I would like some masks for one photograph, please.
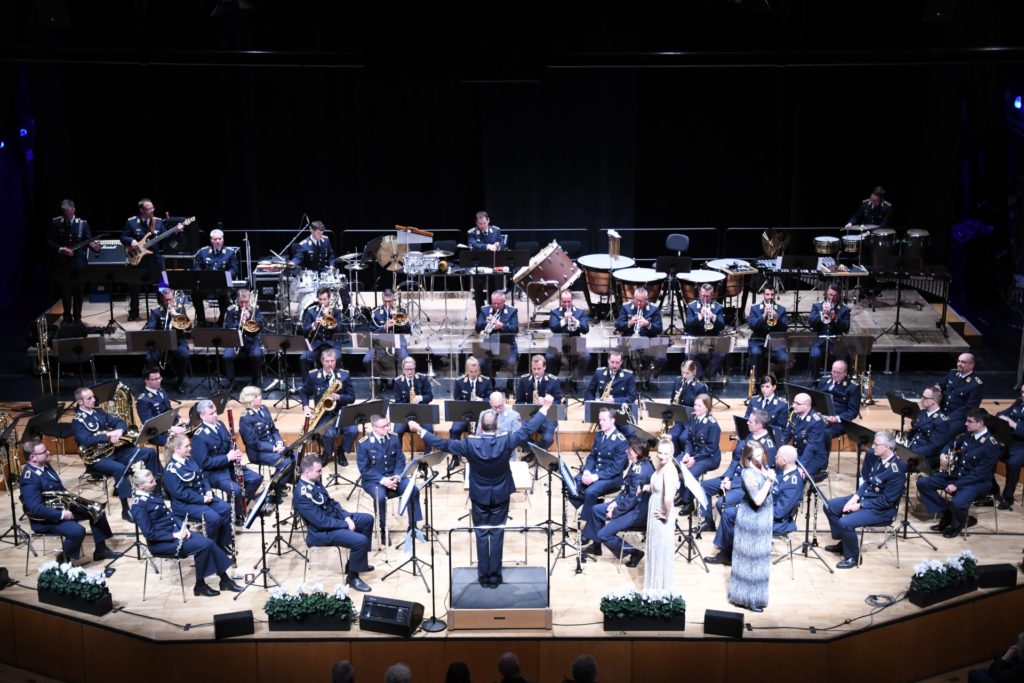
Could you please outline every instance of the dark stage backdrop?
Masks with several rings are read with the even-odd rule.
[[[951,225],[971,211],[963,196],[963,159],[970,144],[984,145],[987,164],[1005,165],[1000,140],[1003,80],[1000,66],[741,67],[660,69],[540,69],[524,82],[465,82],[443,71],[363,68],[116,65],[32,65],[26,69],[35,124],[35,178],[26,227],[38,234],[63,197],[72,197],[95,229],[119,230],[141,196],[152,197],[160,211],[199,216],[206,231],[219,221],[228,229],[298,228],[303,212],[335,229],[389,229],[396,223],[431,229],[470,227],[474,210],[485,209],[504,228],[587,228],[592,239],[581,252],[604,251],[606,228],[713,226],[841,226],[876,183],[888,187],[897,225],[931,230],[937,254],[945,254]],[[652,257],[663,252],[663,237],[635,241],[627,235],[623,253]],[[287,239],[275,237],[257,249],[280,248]]]

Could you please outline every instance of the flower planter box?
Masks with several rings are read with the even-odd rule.
[[[649,617],[620,617],[604,615],[604,631],[681,631],[685,629],[685,612],[668,619]]]
[[[112,597],[110,593],[97,600],[89,601],[79,597],[47,590],[42,588],[38,593],[39,602],[71,610],[83,612],[95,616],[100,616],[104,615],[112,610]]]
[[[962,583],[955,586],[948,586],[933,592],[918,592],[912,590],[908,592],[907,597],[910,602],[918,607],[925,608],[939,603],[977,590],[978,585],[976,580]]]
[[[269,621],[269,631],[351,631],[351,615],[338,616],[309,615],[300,619],[292,619],[284,621]]]

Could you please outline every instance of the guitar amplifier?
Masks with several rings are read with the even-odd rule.
[[[417,603],[386,598],[367,596],[363,600],[359,621],[361,630],[376,632],[407,637],[411,636],[421,623],[424,611],[424,605]]]
[[[125,260],[124,248],[119,240],[99,240],[100,251],[97,253],[87,249],[89,265],[101,265],[124,264]]]

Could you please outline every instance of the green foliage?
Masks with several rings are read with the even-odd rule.
[[[282,588],[274,588],[264,606],[264,610],[271,621],[299,620],[310,615],[342,618],[354,613],[354,606],[347,593],[347,586],[337,585],[333,593],[326,593],[320,583],[309,587],[301,586],[292,590]]]
[[[643,617],[668,619],[685,613],[685,602],[680,594],[669,592],[644,592],[629,591],[607,593],[601,600],[600,609],[605,616],[617,618],[627,618]]]
[[[69,563],[59,565],[55,562],[49,562],[41,565],[37,586],[37,590],[45,590],[81,598],[88,601],[94,601],[102,598],[110,593],[106,583],[106,577],[101,573],[88,573],[80,567],[76,567]]]
[[[977,580],[979,575],[978,564],[978,558],[969,550],[964,550],[959,555],[948,557],[945,563],[934,560],[923,561],[915,566],[915,570],[910,583],[910,590],[921,594],[932,593],[947,587],[955,586]]]

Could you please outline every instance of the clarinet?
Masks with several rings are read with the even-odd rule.
[[[182,532],[182,535],[178,542],[174,557],[178,558],[181,557],[181,551],[186,537],[186,533],[188,528],[188,513],[186,513],[183,520],[180,531]]]

